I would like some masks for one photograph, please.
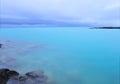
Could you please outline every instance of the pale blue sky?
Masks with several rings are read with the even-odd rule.
[[[35,24],[33,25],[51,26],[51,25],[54,26],[89,26],[93,25],[94,26],[120,26],[120,0],[0,0],[0,8],[1,12],[0,15],[1,23],[4,24],[13,24],[31,25]]]

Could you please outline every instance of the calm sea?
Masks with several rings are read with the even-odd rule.
[[[7,67],[12,69],[17,70],[22,73],[28,72],[29,71],[40,70],[44,70],[45,74],[48,75],[49,79],[49,84],[119,84],[119,78],[120,72],[119,68],[120,52],[120,30],[95,29],[73,28],[62,28],[58,27],[60,28],[0,28],[0,42],[7,43],[9,44],[4,44],[6,47],[0,50],[0,68]]]

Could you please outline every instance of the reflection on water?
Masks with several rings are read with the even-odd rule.
[[[1,29],[0,34],[0,42],[4,45],[0,49],[0,68],[6,67],[12,69],[16,70],[22,73],[38,70],[44,70],[46,75],[49,77],[48,82],[48,84],[119,84],[119,60],[120,52],[119,54],[120,47],[119,42],[120,44],[120,39],[117,38],[120,36],[120,32],[118,30],[114,31],[108,30],[90,30],[68,29],[48,29],[33,29],[29,28],[31,29]],[[6,38],[10,40],[2,40]]]

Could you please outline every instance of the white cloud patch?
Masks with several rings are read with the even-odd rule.
[[[117,2],[113,3],[109,5],[108,5],[103,9],[106,10],[110,10],[119,9],[120,11],[120,2]]]

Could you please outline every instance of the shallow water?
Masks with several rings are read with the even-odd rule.
[[[44,70],[47,76],[48,75],[49,77],[49,84],[119,84],[119,78],[120,72],[119,68],[120,50],[120,30],[107,30],[91,29],[69,28],[25,28],[27,29],[21,28],[0,28],[0,41],[4,43],[8,42],[6,46],[2,49],[0,51],[0,68],[7,67],[17,70],[22,73],[24,73],[30,71],[39,70]]]

